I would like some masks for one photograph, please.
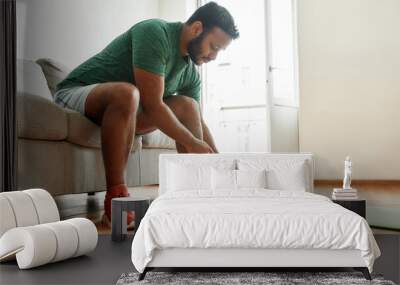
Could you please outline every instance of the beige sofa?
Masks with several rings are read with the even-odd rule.
[[[62,108],[54,103],[52,95],[58,82],[67,75],[69,71],[59,63],[48,59],[41,59],[36,62],[28,60],[18,60],[17,67],[18,94],[17,99],[18,155],[18,189],[43,188],[54,195],[104,191],[106,187],[101,151],[100,128],[95,124],[77,112],[72,110]],[[125,175],[129,187],[152,184],[158,184],[158,157],[160,153],[176,153],[175,144],[171,139],[159,131],[143,136],[136,136],[129,159]]]

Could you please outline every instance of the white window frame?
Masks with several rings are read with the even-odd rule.
[[[292,97],[288,98],[281,98],[273,96],[273,76],[271,76],[274,68],[271,64],[270,59],[271,59],[272,43],[270,36],[271,32],[271,18],[269,14],[271,10],[271,0],[266,0],[265,11],[266,22],[267,28],[266,26],[267,52],[267,76],[268,92],[269,102],[274,106],[279,106],[299,108],[299,75],[298,52],[298,35],[297,14],[298,0],[292,0],[292,14],[293,44],[293,48],[294,84],[294,93]]]

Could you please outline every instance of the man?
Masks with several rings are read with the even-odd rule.
[[[228,11],[214,2],[210,2],[196,10],[186,23],[171,23],[156,19],[140,22],[112,41],[105,49],[76,68],[57,87],[55,103],[78,111],[101,126],[102,152],[106,175],[107,191],[104,203],[106,221],[111,221],[111,198],[129,196],[123,175],[135,134],[143,134],[159,129],[175,141],[178,153],[209,153],[218,152],[212,136],[201,115],[199,106],[200,94],[200,80],[195,65],[200,65],[215,59],[219,51],[226,48],[232,40],[239,36],[232,17]],[[133,213],[128,213],[128,225],[133,219]]]

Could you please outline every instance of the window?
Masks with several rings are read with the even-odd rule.
[[[297,41],[296,0],[269,0],[267,6],[267,17],[269,25],[269,51],[268,55],[269,61],[269,74],[270,92],[272,96],[272,100],[273,104],[278,105],[291,106],[298,107],[298,92],[297,57]]]
[[[296,36],[295,19],[295,0],[254,0],[246,2],[231,0],[216,0],[217,3],[227,8],[234,18],[240,33],[239,39],[233,41],[225,51],[221,51],[216,60],[202,67],[203,90],[202,103],[204,117],[213,134],[220,151],[225,152],[265,152],[271,150],[271,104],[298,107]]]

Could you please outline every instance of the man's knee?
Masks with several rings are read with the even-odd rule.
[[[122,112],[126,112],[130,114],[137,111],[139,103],[140,97],[139,90],[132,84],[128,83],[124,83],[115,83],[112,90],[110,104],[118,108]]]
[[[179,95],[181,96],[176,96],[175,100],[177,101],[175,112],[179,119],[184,119],[188,117],[192,118],[196,118],[200,117],[200,107],[197,101],[190,97]]]

